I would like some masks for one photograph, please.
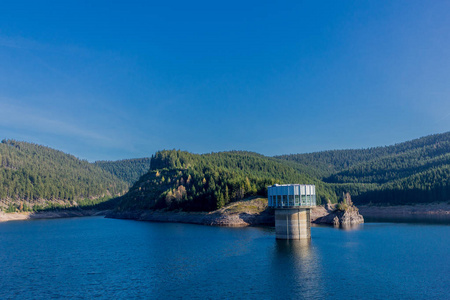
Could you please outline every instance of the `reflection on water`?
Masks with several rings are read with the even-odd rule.
[[[346,231],[350,231],[359,230],[363,229],[364,224],[353,224],[349,225],[345,224],[337,225],[317,224],[312,223],[311,225],[313,225],[310,227],[325,227],[338,229]]]
[[[276,244],[276,247],[277,253],[282,255],[289,254],[293,254],[297,257],[299,257],[305,260],[310,259],[312,250],[311,247],[311,239],[297,240],[285,240],[277,239],[275,240]]]
[[[360,224],[343,224],[340,226],[338,226],[338,228],[343,230],[348,231],[360,230],[362,229],[362,225]]]
[[[276,278],[275,282],[278,287],[274,287],[280,294],[278,295],[279,299],[284,297],[289,298],[293,295],[298,295],[304,298],[321,298],[324,296],[322,292],[322,268],[317,254],[317,250],[310,240],[274,240],[275,244],[272,265],[272,275]]]
[[[422,215],[418,216],[410,215],[404,215],[406,216],[386,217],[364,217],[366,223],[405,223],[426,224],[431,224],[450,225],[450,215]]]

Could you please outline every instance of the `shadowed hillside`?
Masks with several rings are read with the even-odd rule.
[[[112,174],[118,178],[126,182],[130,186],[136,182],[141,176],[149,171],[150,166],[151,158],[139,158],[135,159],[129,159],[114,161],[96,161],[94,164],[98,166],[104,170]]]

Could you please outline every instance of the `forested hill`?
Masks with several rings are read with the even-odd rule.
[[[96,161],[94,164],[98,166],[104,170],[112,174],[122,180],[128,183],[130,186],[138,180],[141,176],[149,171],[150,167],[151,158],[139,158],[135,159],[129,159],[114,161]]]
[[[419,149],[430,149],[438,147],[442,144],[447,144],[450,140],[450,132],[432,135],[393,145],[382,147],[376,147],[364,149],[333,150],[303,154],[293,154],[276,156],[276,158],[295,162],[303,166],[309,167],[321,177],[325,178],[331,175],[349,168],[355,165],[385,158],[388,159],[401,154],[413,152]],[[448,148],[440,147],[441,154],[448,152]]]
[[[437,134],[390,146],[358,150],[343,150],[281,156],[277,158],[285,159],[303,166],[315,168],[320,171],[321,179],[330,184],[340,191],[347,190],[353,194],[355,203],[405,204],[410,203],[446,202],[450,200],[450,132]]]
[[[129,192],[119,199],[118,210],[167,208],[171,209],[182,209],[188,211],[210,211],[221,207],[232,201],[238,200],[251,195],[266,195],[267,186],[277,183],[315,183],[318,187],[318,202],[328,199],[336,200],[335,192],[319,180],[299,172],[288,164],[273,158],[263,156],[255,153],[238,151],[214,153],[200,155],[187,152],[171,150],[158,152],[151,158],[151,170],[130,188]]]
[[[114,196],[125,192],[128,187],[127,183],[96,165],[83,160],[80,160],[73,156],[44,146],[11,140],[3,140],[0,144],[0,208],[7,209],[10,205],[14,204],[18,210],[26,210],[35,207],[44,208],[56,203],[60,206],[68,206],[86,199],[92,199],[109,195]]]
[[[335,202],[345,192],[350,192],[355,203],[404,204],[438,202],[450,202],[450,132],[429,136],[391,146],[357,150],[341,150],[270,157],[251,152],[237,151],[213,153],[200,155],[181,151],[159,151],[150,158],[115,161],[99,161],[92,163],[78,159],[73,156],[44,146],[11,140],[3,140],[0,144],[0,209],[8,211],[76,206],[84,204],[88,205],[100,202],[103,197],[124,194],[132,184],[129,192],[116,200],[119,210],[163,208],[191,211],[207,211],[219,208],[230,202],[252,195],[266,195],[267,186],[276,183],[294,183],[317,184],[318,203],[324,203],[328,200]]]

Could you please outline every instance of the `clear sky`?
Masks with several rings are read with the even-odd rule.
[[[161,149],[180,149],[200,153],[230,150],[247,150],[269,155],[310,152],[323,150],[382,146],[450,130],[450,1],[230,1],[24,1],[1,1],[0,8],[0,137],[33,142],[49,146],[91,161],[146,157]]]

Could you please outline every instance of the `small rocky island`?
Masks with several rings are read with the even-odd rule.
[[[316,218],[311,222],[318,224],[328,224],[333,225],[337,227],[339,226],[346,227],[364,223],[364,218],[359,212],[358,208],[352,203],[351,197],[349,193],[344,193],[342,201],[336,204],[327,203],[322,210],[316,213]],[[324,214],[321,216],[317,216],[317,214]]]

